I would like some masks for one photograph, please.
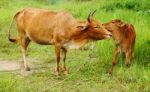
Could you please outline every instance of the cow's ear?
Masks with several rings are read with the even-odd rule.
[[[78,29],[82,31],[86,30],[88,27],[88,22],[79,22],[77,26]]]
[[[77,28],[78,28],[82,31],[86,30],[88,27],[89,26],[77,26]]]

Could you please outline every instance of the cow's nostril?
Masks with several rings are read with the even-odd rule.
[[[110,34],[108,35],[112,37],[112,34]]]

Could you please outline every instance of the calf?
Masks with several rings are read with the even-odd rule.
[[[118,19],[114,19],[116,20],[113,20],[107,23],[104,23],[103,25],[108,31],[112,33],[112,37],[114,41],[115,45],[114,55],[111,68],[110,67],[109,74],[111,74],[112,76],[113,69],[117,62],[117,59],[118,55],[120,49],[122,53],[125,54],[126,60],[126,66],[129,66],[129,61],[133,59],[134,57],[134,48],[136,36],[135,30],[133,25],[131,24],[120,22],[122,21]]]
[[[96,11],[90,12],[90,14],[88,16],[87,21],[79,21],[74,18],[70,13],[66,12],[57,12],[41,9],[27,8],[29,9],[24,9],[20,11],[15,14],[14,19],[16,22],[18,30],[19,36],[16,38],[14,38],[10,37],[10,31],[12,30],[9,30],[9,37],[8,35],[9,41],[13,42],[20,43],[20,44],[22,48],[22,55],[24,63],[24,66],[26,70],[30,70],[26,60],[26,54],[27,48],[30,42],[32,41],[39,44],[46,45],[54,45],[55,47],[56,63],[55,72],[57,77],[59,75],[59,71],[60,53],[61,51],[59,50],[62,50],[62,58],[63,62],[62,65],[62,69],[64,74],[67,74],[67,71],[65,63],[66,55],[68,49],[77,49],[83,46],[87,43],[93,40],[95,41],[104,39],[109,38],[112,36],[110,32],[109,32],[103,27],[101,23],[97,21],[92,17],[95,12]]]

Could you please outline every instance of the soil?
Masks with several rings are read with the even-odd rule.
[[[0,61],[0,72],[3,71],[14,71],[20,69],[20,67],[19,63],[12,61]]]

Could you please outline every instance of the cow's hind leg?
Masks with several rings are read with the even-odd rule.
[[[30,69],[28,65],[28,63],[26,59],[27,52],[27,48],[30,42],[29,38],[25,36],[22,36],[20,40],[21,42],[20,43],[22,47],[21,52],[22,50],[23,63],[25,64],[23,64],[26,71],[30,71]]]
[[[63,60],[62,64],[62,68],[63,74],[66,74],[64,75],[68,74],[68,71],[67,71],[65,62],[66,58],[67,49],[63,48],[62,49],[62,62]]]

